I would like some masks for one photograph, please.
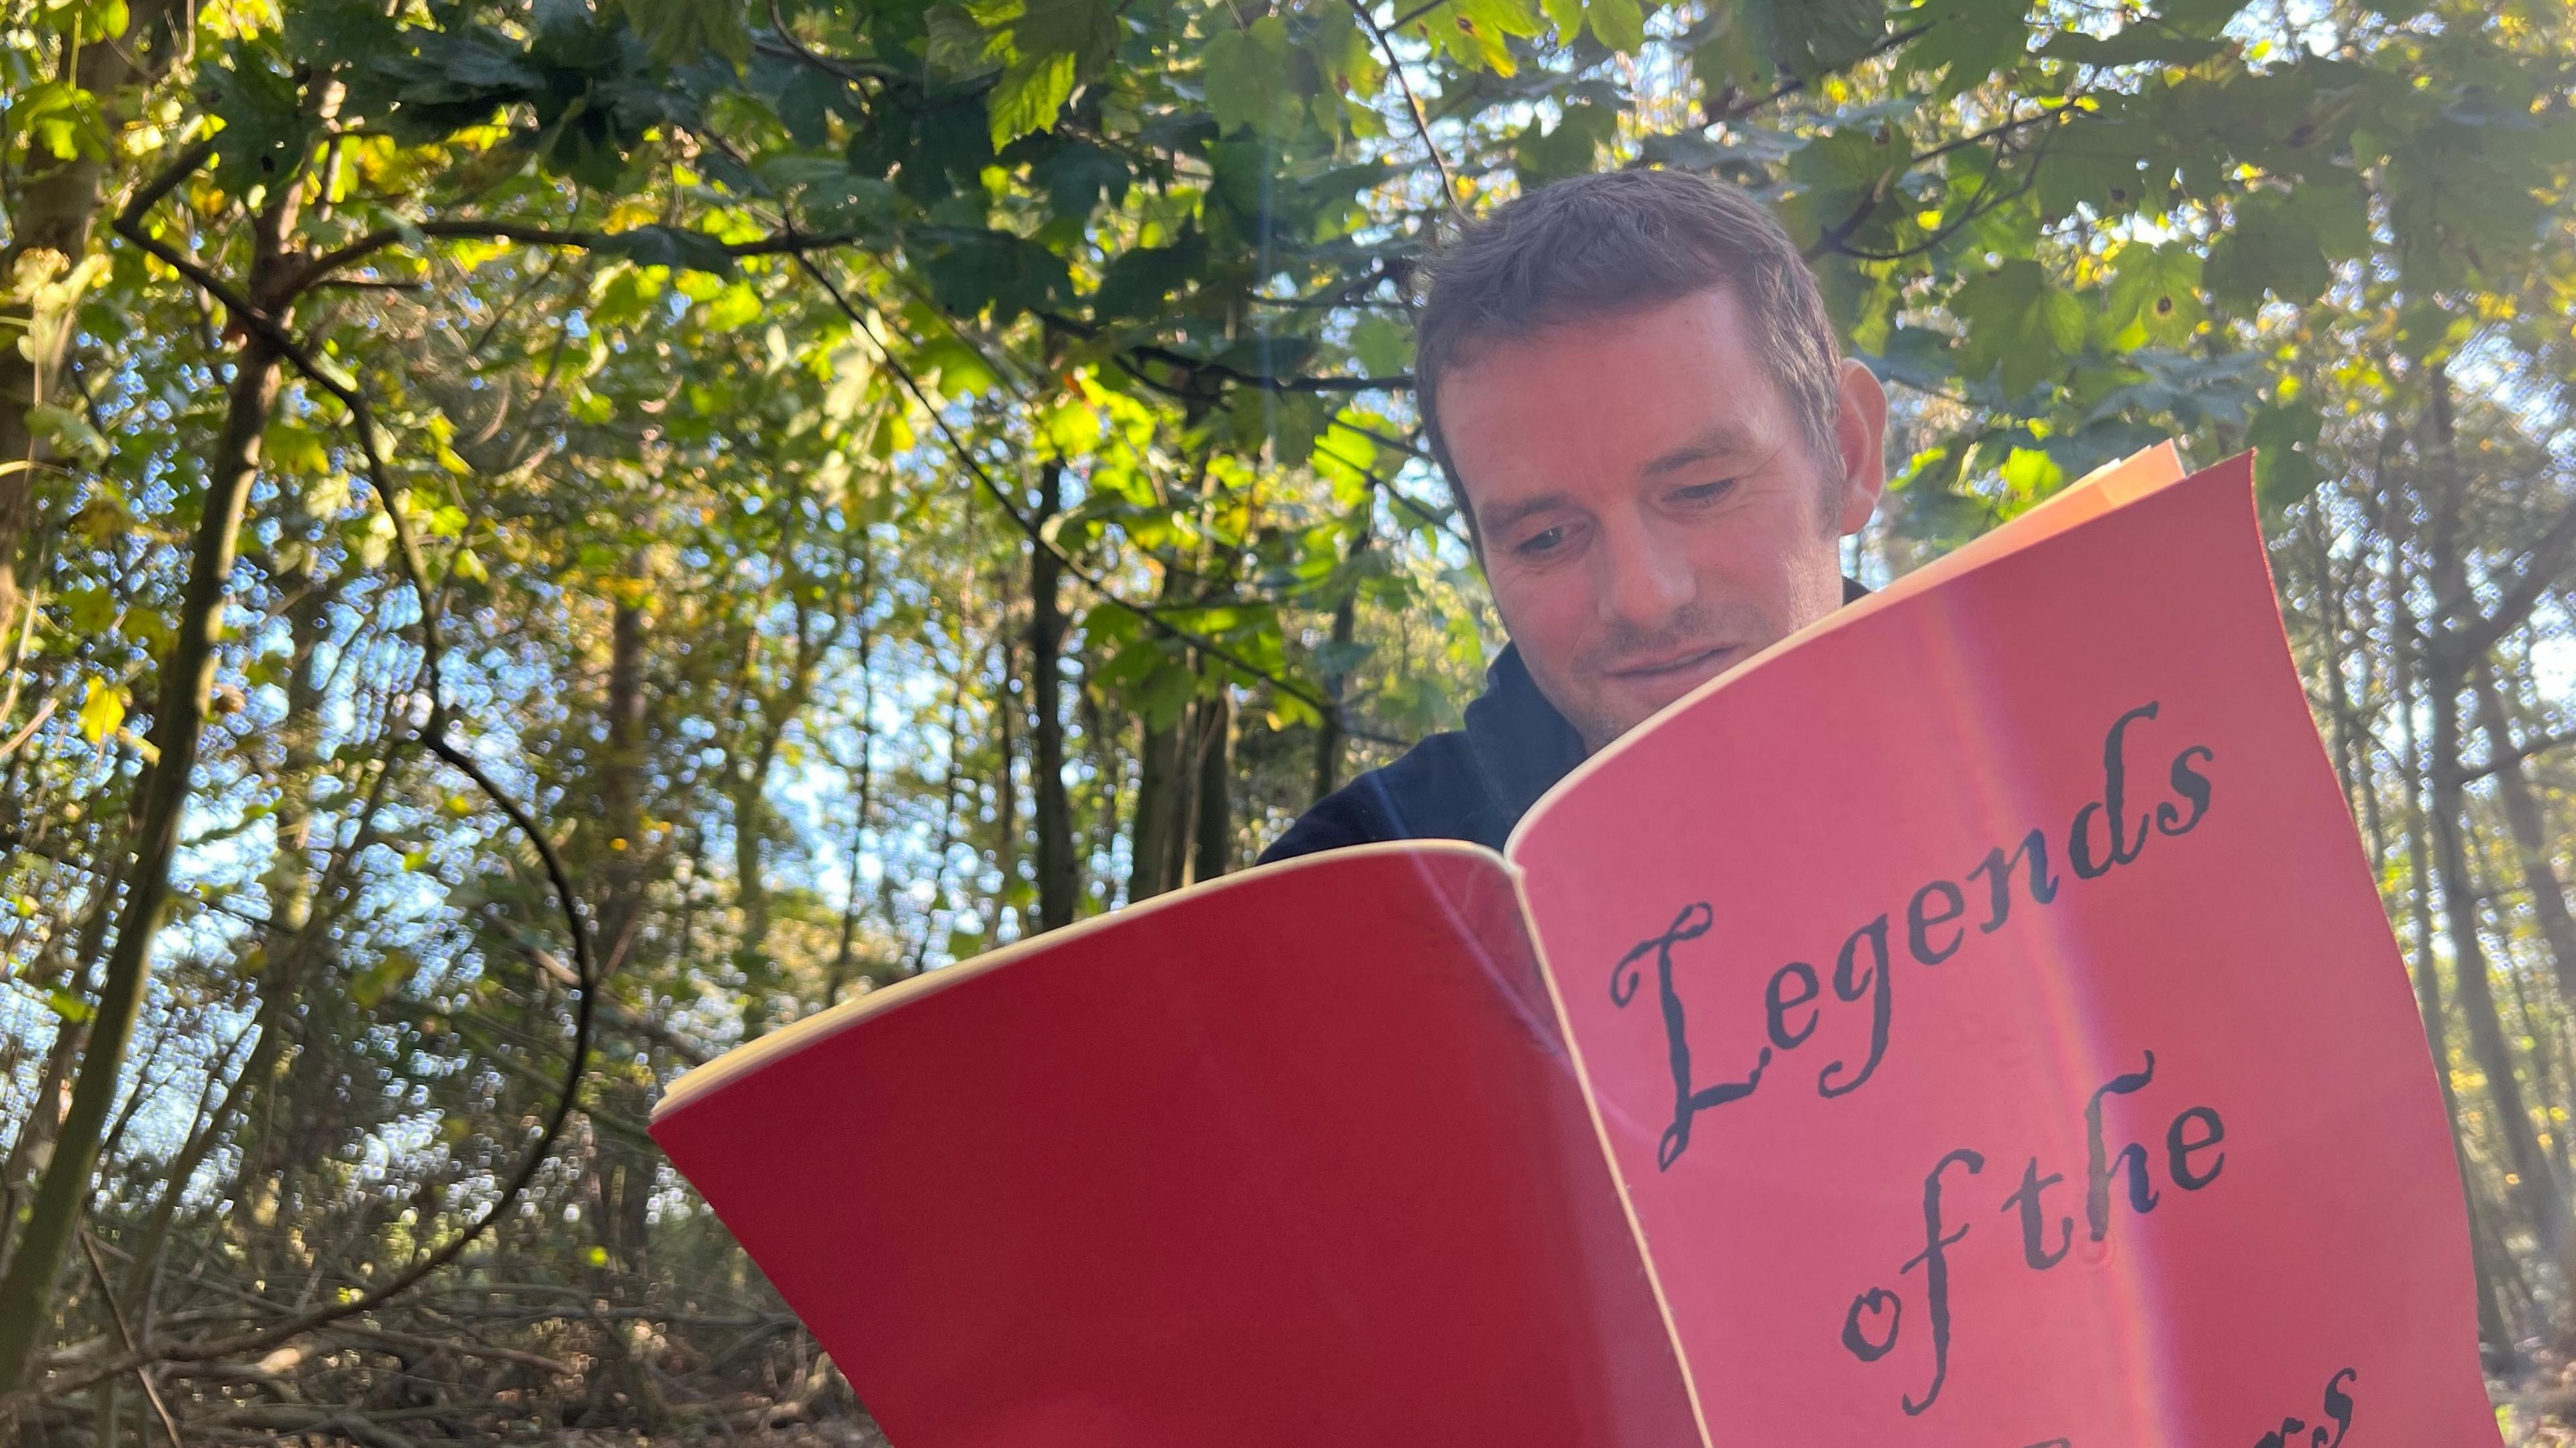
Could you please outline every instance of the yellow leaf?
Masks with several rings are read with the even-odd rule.
[[[78,714],[79,723],[84,735],[92,745],[97,745],[119,729],[127,712],[122,692],[103,678],[92,677],[86,683],[84,700]]]

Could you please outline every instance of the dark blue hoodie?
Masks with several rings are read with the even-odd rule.
[[[1264,864],[1330,849],[1387,840],[1430,838],[1466,840],[1499,850],[1527,809],[1587,756],[1578,733],[1538,689],[1514,646],[1508,646],[1488,670],[1485,692],[1465,709],[1465,729],[1431,735],[1390,765],[1364,774],[1311,807],[1260,858]],[[1845,603],[1865,595],[1869,590],[1846,580]]]

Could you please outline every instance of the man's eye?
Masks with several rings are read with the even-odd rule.
[[[1561,525],[1536,533],[1516,545],[1515,551],[1525,557],[1539,557],[1560,547],[1566,539],[1567,529]]]
[[[1696,505],[1714,502],[1723,498],[1736,487],[1737,480],[1731,478],[1679,489],[1672,495],[1673,501],[1686,505]]]

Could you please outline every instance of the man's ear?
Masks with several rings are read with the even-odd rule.
[[[1836,437],[1842,470],[1836,514],[1837,533],[1846,536],[1860,531],[1872,516],[1885,486],[1886,472],[1883,448],[1889,405],[1884,389],[1873,373],[1862,363],[1847,358],[1839,365]]]

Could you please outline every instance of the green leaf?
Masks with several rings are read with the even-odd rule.
[[[2135,21],[2104,37],[2078,31],[2065,31],[2051,38],[2037,53],[2044,58],[2102,67],[2152,63],[2183,66],[2195,65],[2224,53],[2229,48],[2222,40],[2186,35],[2167,28],[2152,18]]]
[[[1223,131],[1245,126],[1260,130],[1273,130],[1284,57],[1274,47],[1269,36],[1225,26],[1209,39],[1202,52],[1202,79],[1210,111]]]
[[[991,71],[997,54],[1008,53],[1007,37],[993,36],[962,7],[954,4],[938,4],[924,13],[925,59],[935,77],[953,81],[969,79]]]
[[[1187,286],[1207,263],[1207,247],[1204,234],[1192,229],[1169,246],[1131,249],[1118,255],[1104,270],[1099,288],[1092,298],[1094,316],[1103,319],[1149,316],[1161,308],[1168,297]]]
[[[350,1001],[362,1009],[371,1009],[410,979],[419,970],[420,962],[411,952],[399,947],[387,947],[379,960],[352,980],[349,990]]]
[[[237,44],[229,65],[214,72],[212,110],[225,124],[215,138],[215,181],[228,195],[247,196],[255,189],[280,185],[299,169],[311,144],[315,122],[304,110],[297,82],[269,69],[262,56]]]
[[[1962,374],[1975,379],[1998,373],[2007,399],[2018,399],[2037,384],[2062,370],[2082,347],[2088,320],[2082,303],[2050,281],[2039,261],[2018,258],[1961,285],[1951,307],[1968,329],[1962,347]]]
[[[987,99],[988,136],[996,150],[1020,137],[1049,129],[1083,77],[1101,71],[1115,51],[1118,36],[1116,7],[1098,0],[969,0],[965,12],[990,35],[981,54],[1008,62]],[[945,42],[952,59],[963,59],[964,46],[952,37]]]
[[[112,142],[94,93],[58,80],[43,80],[28,86],[7,108],[7,120],[18,129],[32,136],[37,146],[54,159],[67,161],[79,157],[104,161]]]
[[[1797,75],[1812,78],[1836,72],[1862,59],[1876,47],[1886,34],[1886,17],[1882,0],[1770,0],[1773,31],[1779,42],[1779,57]]]
[[[1900,537],[1954,547],[1986,531],[1996,521],[1992,507],[1983,500],[1938,488],[1920,487],[1906,490],[1894,500],[1888,527]]]
[[[68,1025],[79,1025],[91,1020],[95,1009],[81,996],[61,987],[54,987],[45,993],[44,1002],[48,1009]]]
[[[2185,35],[2218,37],[2229,22],[2248,4],[2248,0],[2163,0],[2158,7],[2158,18],[2166,26]]]
[[[2255,451],[2256,497],[2268,517],[2277,517],[2314,491],[2321,477],[2314,451],[2321,429],[2322,417],[2314,407],[2291,401],[2277,401],[2258,410],[2247,427],[2246,441]]]
[[[1848,66],[1872,51],[1884,36],[1887,21],[1879,0],[1733,0],[1713,8],[1708,22],[1696,29],[1691,61],[1694,72],[1711,96],[1771,90],[1784,73],[1809,81]]]
[[[1892,119],[1883,118],[1875,125],[1850,125],[1815,140],[1790,157],[1787,170],[1796,189],[1783,207],[1783,218],[1801,241],[1832,236],[1839,244],[1865,248],[1885,247],[1890,239],[1890,230],[1905,208],[1888,204],[1891,185],[1913,155],[1904,132]],[[1830,274],[1819,276],[1830,286]]]
[[[2098,111],[2078,114],[2055,129],[2039,161],[2035,188],[2042,215],[2053,220],[2073,214],[2079,206],[2090,206],[2097,213],[2109,217],[2135,212],[2149,202],[2151,192],[2161,195],[2162,179],[2144,169],[2163,143],[2156,126],[2131,114],[2125,102],[2115,96]],[[2167,163],[2161,177],[2169,180],[2172,169]]]
[[[720,239],[705,232],[661,225],[648,225],[617,232],[606,238],[600,249],[610,254],[628,256],[639,264],[697,271],[728,278],[736,275],[736,264]]]
[[[294,422],[282,419],[270,424],[262,440],[263,459],[271,468],[283,473],[317,477],[331,469],[328,450],[320,435]]]
[[[1118,5],[1112,0],[969,0],[968,12],[985,25],[997,27],[1006,23],[1012,54],[1023,57],[1058,54],[1075,55],[1087,75],[1108,62],[1116,46]]]
[[[63,455],[85,455],[99,462],[105,462],[113,453],[113,443],[93,426],[82,409],[66,406],[38,405],[24,409],[25,424],[31,434],[50,440],[56,452]]]
[[[991,141],[997,149],[1024,135],[1049,129],[1076,85],[1077,60],[1072,52],[1056,52],[1024,57],[1009,64],[987,99]]]
[[[72,631],[85,636],[94,636],[113,626],[118,610],[115,596],[107,587],[94,585],[65,591],[56,598]]]
[[[1087,454],[1098,442],[1101,436],[1100,418],[1096,410],[1079,396],[1070,396],[1059,401],[1041,413],[1038,419],[1040,430],[1059,457],[1075,457]]]
[[[2355,261],[2369,254],[2373,244],[2367,195],[2360,175],[2344,168],[2332,168],[2302,176],[2290,192],[2290,206],[2312,231],[2320,250],[2331,261]]]
[[[1927,27],[1905,50],[1902,66],[1916,75],[1942,74],[1944,78],[1933,98],[1942,102],[1982,83],[1997,72],[2018,64],[2026,55],[2029,35],[2026,0],[1932,0],[1902,18],[1902,24]]]
[[[1508,76],[1514,74],[1517,64],[1509,48],[1510,39],[1540,34],[1545,22],[1534,0],[1444,0],[1410,27],[1415,35],[1463,67]]]
[[[93,253],[75,265],[67,265],[62,254],[48,247],[33,246],[19,253],[12,276],[0,280],[0,295],[12,296],[23,308],[23,332],[15,345],[20,357],[37,358],[60,356],[77,328],[80,299],[92,283],[111,269],[109,256]],[[101,442],[97,454],[103,459],[111,450]],[[81,427],[89,427],[84,416]]]
[[[811,66],[799,66],[794,69],[778,92],[774,107],[795,145],[809,148],[822,146],[828,137],[828,121],[831,110],[848,108],[848,83],[837,76]],[[760,168],[767,174],[766,163]]]
[[[1927,327],[1898,326],[1893,328],[1881,352],[1873,355],[1854,353],[1884,381],[1892,381],[1925,392],[1951,391],[1957,379],[1956,362],[1948,335]]]
[[[1412,363],[1412,335],[1410,329],[1389,317],[1373,312],[1363,316],[1353,327],[1350,344],[1352,354],[1367,376],[1380,377],[1402,374]]]
[[[2303,305],[2325,292],[2333,276],[2311,217],[2282,192],[2261,189],[2242,198],[2236,205],[2230,228],[2211,245],[2205,272],[2212,297],[2247,313],[2260,308],[2266,290],[2295,305]]]
[[[1059,220],[1087,221],[1104,199],[1113,207],[1123,202],[1136,177],[1128,159],[1106,147],[1066,138],[1046,146],[1041,156],[1031,164],[1031,181],[1045,190],[1051,213]]]
[[[1514,165],[1526,186],[1534,187],[1553,180],[1590,171],[1601,148],[1616,139],[1616,113],[1604,107],[1578,104],[1566,106],[1553,128],[1542,131],[1541,123],[1534,120],[1524,131],[1514,149]]]
[[[706,331],[713,333],[729,333],[745,327],[761,315],[763,308],[761,296],[745,282],[735,280],[703,305],[701,324]]]
[[[917,375],[936,386],[940,393],[951,399],[983,393],[997,386],[999,380],[981,353],[958,338],[951,336],[932,340],[915,349],[912,364]]]
[[[2068,476],[2059,460],[2045,450],[2014,448],[2007,455],[1999,474],[2008,503],[2015,510],[2045,499],[2065,484]]]
[[[1042,245],[1004,231],[942,229],[914,254],[940,305],[958,316],[977,316],[991,309],[1001,321],[1024,312],[1049,309],[1072,292],[1070,273],[1063,259]]]
[[[2123,247],[2114,259],[2114,276],[2105,304],[2105,320],[2112,346],[2125,351],[2144,345],[2179,346],[2193,335],[2206,313],[2199,291],[2204,263],[2198,253],[2185,243],[2151,246],[2133,242]]]
[[[1584,19],[1596,40],[1616,52],[1633,55],[1642,51],[1645,43],[1644,11],[1638,0],[1584,0]]]
[[[649,59],[659,66],[713,54],[739,67],[749,62],[752,50],[750,34],[737,0],[620,0],[633,31],[645,40]]]

